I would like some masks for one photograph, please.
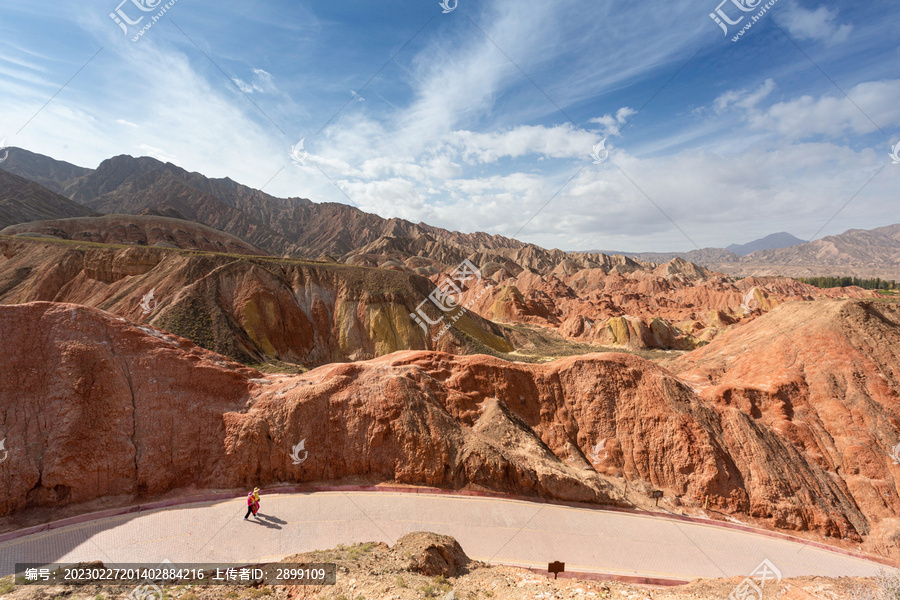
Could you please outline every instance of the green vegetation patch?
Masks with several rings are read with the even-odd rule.
[[[832,288],[856,286],[868,290],[900,290],[900,284],[892,280],[883,280],[879,278],[869,279],[846,276],[841,277],[819,277],[797,278],[798,281],[820,288]]]

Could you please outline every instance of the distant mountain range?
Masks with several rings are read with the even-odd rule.
[[[303,198],[277,198],[227,179],[212,179],[148,157],[117,156],[102,162],[96,170],[85,169],[19,148],[9,148],[9,157],[0,168],[36,183],[94,211],[107,214],[150,214],[192,220],[232,234],[272,254],[287,254],[316,258],[324,254],[344,256],[385,236],[411,238],[428,235],[475,248],[522,248],[530,245],[510,239],[484,233],[464,234],[400,219],[385,219],[350,206],[334,203],[315,203]]]
[[[344,204],[316,203],[304,198],[277,198],[227,179],[212,179],[148,157],[117,156],[102,162],[97,169],[85,169],[19,148],[9,148],[9,157],[0,168],[44,186],[46,193],[64,200],[88,213],[146,215],[185,219],[226,232],[270,254],[316,259],[324,257],[362,266],[397,266],[427,276],[459,263],[462,259],[476,257],[480,264],[506,265],[516,274],[523,269],[550,270],[568,257],[566,253],[483,232],[467,234],[400,219],[385,219]],[[34,211],[6,221],[23,222],[80,215],[39,213]],[[424,257],[411,267],[395,262],[397,257]],[[622,259],[624,269],[631,271],[641,268],[637,262]],[[596,257],[601,265],[616,266],[606,258]],[[74,240],[81,234],[70,229],[65,235]],[[0,186],[0,198],[7,192]]]
[[[849,230],[839,235],[826,237],[808,243],[782,231],[742,245],[731,245],[726,248],[707,248],[685,252],[631,252],[590,250],[588,254],[597,253],[626,256],[639,262],[664,263],[677,258],[720,272],[739,277],[776,275],[794,277],[829,276],[854,276],[864,278],[879,278],[900,281],[900,223],[871,230]]]
[[[791,247],[806,243],[808,240],[802,240],[786,232],[779,232],[745,244],[732,244],[726,247],[727,250],[741,256],[745,256],[754,252],[764,250],[771,250]]]
[[[492,263],[516,273],[523,269],[547,272],[567,260],[583,261],[627,271],[643,268],[642,263],[664,263],[677,258],[735,276],[766,275],[848,275],[900,280],[900,224],[868,231],[854,230],[807,243],[783,231],[746,244],[680,253],[643,253],[609,252],[568,253],[481,232],[467,234],[400,219],[386,219],[343,204],[314,202],[304,198],[278,198],[227,179],[212,179],[148,157],[117,156],[102,162],[97,169],[87,169],[22,149],[10,148],[8,159],[0,165],[0,228],[25,222],[111,214],[147,215],[192,221],[225,232],[269,254],[311,258],[330,257],[338,261],[365,266],[393,266],[427,276],[467,258],[476,258],[480,264]],[[192,232],[186,238],[202,246],[205,242]],[[613,260],[600,254],[629,257]],[[77,231],[68,231],[67,237],[83,235]]]
[[[760,250],[770,250],[790,247],[806,243],[806,240],[802,240],[786,232],[781,232],[744,244],[732,244],[724,248],[708,248],[687,252],[633,252],[592,250],[588,253],[620,254],[641,260],[659,263],[666,262],[675,258],[681,258],[697,264],[728,262],[736,260],[735,256],[745,256]]]
[[[587,254],[599,253],[609,255],[622,255],[636,260],[661,264],[677,258],[700,265],[727,262],[739,259],[738,255],[724,248],[706,248],[687,252],[632,252],[612,250],[588,250]],[[576,251],[572,254],[581,254]]]
[[[791,247],[756,251],[735,261],[726,261],[705,265],[710,268],[736,275],[764,275],[776,273],[794,277],[826,275],[849,275],[867,278],[877,277],[900,281],[900,223],[870,230],[852,229],[839,235],[829,236],[810,242]]]

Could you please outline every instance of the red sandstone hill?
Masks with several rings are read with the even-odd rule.
[[[0,237],[0,304],[17,304],[35,301],[68,302],[99,308],[138,322],[145,322],[188,338],[202,346],[248,364],[276,360],[308,367],[330,362],[366,359],[403,349],[437,349],[454,352],[512,351],[500,328],[473,313],[463,313],[446,334],[433,341],[437,327],[427,335],[409,316],[433,289],[428,280],[412,274],[329,263],[256,256],[238,256],[142,246],[110,247],[95,244]],[[430,306],[427,314],[436,319],[438,309]]]
[[[301,376],[263,376],[168,334],[80,306],[44,303],[0,307],[0,329],[6,338],[0,363],[0,413],[11,456],[0,472],[0,512],[9,515],[31,508],[89,501],[101,497],[141,498],[179,490],[192,481],[199,487],[232,488],[288,482],[345,480],[467,487],[590,502],[639,503],[648,489],[663,489],[669,506],[699,507],[698,498],[710,496],[710,509],[771,527],[865,541],[873,549],[900,509],[890,458],[884,452],[898,442],[900,309],[867,301],[789,303],[673,363],[679,376],[639,357],[620,354],[585,355],[534,366],[482,356],[459,356],[430,352],[403,352],[360,363],[322,366]],[[304,438],[310,455],[302,466],[292,465],[291,448]],[[627,478],[632,494],[623,499],[619,476]],[[592,455],[592,447],[606,439],[604,456]]]
[[[472,308],[453,324],[449,334],[433,339],[444,324],[431,326],[427,334],[409,317],[423,301],[432,320],[441,314],[427,299],[439,277],[430,282],[409,269],[367,268],[324,262],[188,252],[138,245],[117,248],[93,244],[0,237],[0,304],[46,301],[78,303],[107,310],[130,319],[152,323],[241,362],[254,363],[276,360],[310,367],[334,361],[366,359],[405,349],[432,349],[458,353],[510,352],[514,336],[526,354],[531,342],[512,329],[494,323],[537,325],[576,342],[635,348],[691,348],[786,301],[810,299],[836,293],[864,296],[871,294],[855,288],[825,291],[790,280],[745,280],[737,282],[678,260],[649,272],[638,265],[606,257],[567,262],[549,276],[489,263],[481,281],[461,297]],[[63,222],[58,228],[49,224],[21,225],[6,231],[48,231],[78,237],[80,231],[96,232],[108,241],[124,237],[135,241],[172,240],[184,246],[239,249],[233,239],[177,219],[125,216]],[[141,299],[153,291],[153,309],[147,313],[141,306]]]
[[[566,339],[578,342],[639,349],[692,349],[710,340],[734,324],[754,318],[783,302],[821,298],[870,298],[875,294],[855,287],[824,290],[786,278],[767,277],[738,280],[676,258],[662,265],[602,254],[568,254],[558,250],[550,251],[531,246],[481,246],[478,251],[429,234],[413,238],[384,236],[342,259],[348,263],[416,273],[430,277],[435,284],[456,264],[466,258],[481,268],[485,283],[470,290],[465,299],[474,301],[473,310],[485,318],[500,323],[535,325],[552,329]]]
[[[838,484],[842,496],[865,517],[853,525],[861,534],[877,528],[885,520],[895,518],[900,512],[900,467],[890,456],[900,438],[900,307],[896,303],[856,302],[797,302],[779,306],[775,311],[747,325],[724,334],[704,348],[688,354],[671,364],[674,371],[696,388],[700,396],[723,414],[740,415],[741,427],[770,430],[772,438],[789,449],[794,456],[769,474],[750,468],[751,477],[757,482],[757,493],[750,497],[749,512],[766,518],[798,502],[827,503],[831,499],[806,495],[795,499],[781,493],[787,480],[794,478],[797,461],[812,465]],[[752,463],[760,448],[747,447],[741,460]]]
[[[15,236],[29,235],[108,244],[123,244],[174,248],[236,254],[265,255],[262,251],[234,236],[191,221],[160,216],[118,215],[37,221],[14,225],[0,230],[0,235]]]
[[[549,275],[527,270],[516,272],[503,267],[493,269],[489,266],[485,283],[470,290],[466,296],[474,300],[473,310],[486,318],[499,323],[524,323],[551,328],[567,339],[579,342],[637,349],[692,349],[705,343],[738,324],[749,321],[785,302],[830,298],[872,298],[874,294],[856,287],[821,289],[786,278],[749,278],[739,281],[678,259],[654,268],[601,255],[593,258],[585,255],[576,260],[565,259]]]
[[[71,304],[31,303],[0,307],[0,327],[5,339],[0,358],[0,424],[10,455],[0,471],[0,515],[9,515],[30,507],[58,506],[106,497],[144,498],[188,486],[226,488],[283,481],[335,480],[354,475],[369,481],[393,481],[453,486],[478,485],[489,489],[610,502],[613,487],[581,468],[564,464],[501,401],[475,415],[472,400],[430,395],[444,376],[402,363],[446,355],[407,352],[399,365],[390,361],[326,366],[299,377],[264,377],[260,374],[160,330],[131,323],[111,314]],[[292,464],[291,448],[305,437],[310,457],[300,468]],[[458,413],[467,404],[469,416]]]

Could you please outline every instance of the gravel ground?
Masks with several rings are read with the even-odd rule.
[[[161,586],[162,599],[155,592],[140,597],[132,596],[132,600],[241,600],[246,599],[279,600],[418,600],[432,598],[443,600],[548,600],[552,599],[705,600],[726,600],[741,582],[742,578],[697,580],[683,586],[665,587],[641,586],[609,581],[588,581],[573,579],[554,579],[519,568],[488,565],[469,560],[453,538],[424,533],[413,533],[400,539],[392,548],[375,542],[286,557],[284,563],[316,563],[329,562],[337,564],[337,583],[332,586]],[[746,600],[869,600],[854,593],[860,587],[873,588],[874,579],[807,577],[768,583],[761,598],[756,594],[746,596]],[[107,600],[130,597],[133,587],[84,586],[80,587],[14,585],[11,576],[0,580],[0,600]]]

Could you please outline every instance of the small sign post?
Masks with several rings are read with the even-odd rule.
[[[549,563],[548,568],[548,572],[554,574],[554,579],[558,579],[558,574],[565,571],[565,563],[557,561]]]
[[[656,490],[652,491],[652,498],[654,498],[656,502],[656,506],[658,507],[659,501],[659,499],[663,497],[663,491],[659,490]]]

